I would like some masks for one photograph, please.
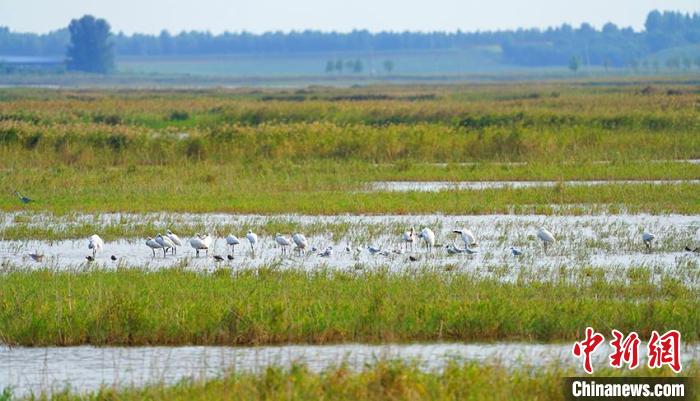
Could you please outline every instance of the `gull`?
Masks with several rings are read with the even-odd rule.
[[[523,255],[523,252],[519,249],[515,247],[511,246],[510,249],[513,256],[519,256]]]
[[[415,242],[416,239],[413,226],[409,230],[403,233],[402,237],[403,243],[404,241],[405,249],[408,250],[409,243],[412,251],[413,250],[413,246]]]
[[[279,233],[276,233],[275,238],[275,242],[279,245],[281,246],[282,251],[282,255],[286,255],[287,247],[291,245],[291,241],[287,238]]]
[[[540,227],[537,233],[537,237],[543,242],[544,249],[546,253],[546,251],[549,244],[549,243],[553,243],[556,240],[552,233],[551,233],[546,229],[544,227]]]
[[[306,237],[303,234],[299,233],[294,233],[292,236],[292,240],[296,245],[296,249],[299,251],[300,255],[303,254],[304,250],[307,248],[308,244]]]
[[[37,262],[41,262],[42,261],[44,256],[43,254],[39,254],[37,250],[35,253],[30,253],[29,255],[33,260]]]
[[[159,244],[160,244],[163,250],[164,255],[164,259],[166,257],[166,253],[168,249],[171,249],[175,247],[175,245],[168,237],[164,237],[159,233],[156,237],[155,241]]]
[[[435,236],[434,232],[430,229],[426,227],[425,228],[424,227],[419,235],[419,237],[423,239],[426,245],[426,252],[431,253],[435,244]]]
[[[170,230],[167,230],[166,235],[175,246],[172,248],[173,254],[176,254],[176,250],[178,246],[182,246],[182,242],[180,238]]]
[[[246,237],[250,244],[251,250],[254,257],[255,255],[255,248],[254,248],[258,240],[258,236],[251,230],[248,230]]]
[[[203,238],[199,233],[195,233],[195,237],[191,238],[189,242],[191,247],[195,249],[196,253],[196,256],[199,257],[199,252],[202,250],[206,250],[208,255],[208,247],[203,239]]]
[[[15,193],[19,199],[22,203],[27,204],[34,201],[33,200],[33,199],[27,197],[20,194],[19,191],[15,191]]]
[[[465,245],[465,248],[468,248],[470,246],[478,246],[478,243],[473,233],[468,229],[464,228],[464,229],[453,230],[453,233],[459,234],[461,238]]]
[[[145,243],[147,246],[151,248],[153,253],[153,257],[155,257],[155,249],[162,249],[163,247],[163,245],[157,242],[157,241],[150,237],[148,237]]]
[[[93,259],[95,257],[97,252],[101,252],[103,250],[104,246],[103,240],[96,234],[94,234],[88,238],[88,249],[91,249],[93,253],[92,255]]]
[[[235,255],[235,245],[241,244],[238,238],[234,235],[233,234],[229,234],[226,238],[226,243],[230,246],[231,246],[232,251],[231,254],[234,255]]]
[[[319,256],[324,257],[328,257],[332,256],[332,251],[333,253],[332,246],[328,246],[324,251],[325,252],[320,253]]]
[[[652,244],[652,242],[656,239],[655,235],[646,231],[644,231],[642,235],[642,238],[645,245],[650,251]]]

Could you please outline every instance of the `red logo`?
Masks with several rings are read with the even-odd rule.
[[[574,343],[572,351],[573,355],[578,358],[582,356],[585,358],[583,363],[584,369],[587,373],[591,374],[593,373],[590,355],[604,341],[604,337],[601,333],[596,333],[592,327],[586,327],[586,337],[583,341]]]
[[[635,369],[639,364],[639,348],[640,340],[638,335],[636,332],[632,332],[625,338],[622,333],[617,330],[613,329],[612,332],[614,338],[610,343],[614,350],[612,354],[610,354],[610,366],[614,368],[621,368],[623,363],[628,364],[629,369]]]
[[[681,335],[679,331],[675,330],[671,330],[660,336],[657,331],[653,331],[648,346],[648,366],[651,368],[659,368],[667,364],[675,373],[679,373],[682,368],[680,358],[680,345]]]

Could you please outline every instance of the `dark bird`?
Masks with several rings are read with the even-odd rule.
[[[234,260],[234,259],[233,255],[229,255],[231,254],[227,255],[227,257],[229,261]]]
[[[92,262],[96,259],[93,256],[89,255],[87,257],[86,255],[86,259],[88,262]]]
[[[700,247],[696,247],[695,249],[691,249],[690,247],[686,245],[685,247],[685,251],[689,252],[693,252],[698,253],[700,252]]]
[[[33,253],[30,253],[29,255],[33,260],[37,262],[41,262],[43,259],[44,255],[37,252]]]
[[[118,259],[115,255],[111,255],[110,259],[113,261],[116,261]]]
[[[418,256],[410,255],[409,258],[410,261],[414,262],[419,260],[419,257]]]
[[[213,257],[216,262],[219,262],[224,261],[224,258],[219,255],[214,255]]]
[[[33,201],[33,199],[27,197],[22,195],[17,191],[14,192],[22,203],[27,204]]]

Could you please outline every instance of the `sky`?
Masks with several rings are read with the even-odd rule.
[[[367,29],[371,31],[468,31],[558,26],[566,22],[576,27],[586,21],[598,28],[610,20],[620,26],[631,26],[637,30],[642,30],[646,15],[651,9],[700,12],[700,0],[466,0],[196,0],[0,0],[0,26],[8,26],[12,31],[42,33],[67,26],[71,19],[89,14],[108,19],[114,32],[135,33],[159,33],[163,28],[175,34],[183,30],[209,31],[216,34],[225,31],[237,32],[244,31],[256,33],[279,30],[284,31],[309,29],[345,32],[355,29]]]

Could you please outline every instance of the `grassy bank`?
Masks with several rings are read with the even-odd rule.
[[[700,319],[695,312],[700,304],[698,291],[669,276],[654,277],[649,269],[631,269],[618,279],[607,278],[601,269],[571,269],[545,282],[527,280],[526,274],[512,283],[478,277],[469,272],[421,271],[390,274],[384,271],[332,272],[310,272],[263,268],[255,271],[232,272],[225,269],[210,275],[171,269],[150,273],[137,270],[95,271],[77,274],[45,271],[4,273],[0,278],[0,341],[10,344],[35,345],[114,344],[250,344],[409,341],[570,340],[579,337],[581,328],[591,325],[601,332],[615,328],[624,332],[635,330],[645,337],[653,330],[679,329],[687,342],[697,340],[700,333]]]
[[[322,399],[347,400],[564,400],[564,377],[575,375],[573,370],[553,365],[531,369],[527,368],[507,369],[501,366],[470,363],[451,363],[440,371],[423,371],[413,363],[380,361],[359,371],[353,371],[341,364],[318,373],[310,370],[305,365],[295,365],[289,368],[271,367],[260,373],[247,373],[233,372],[221,378],[204,381],[184,381],[175,385],[153,385],[140,389],[117,389],[105,388],[96,392],[82,395],[67,390],[48,396],[34,396],[27,399],[60,401],[83,400],[253,400],[318,400]],[[669,371],[641,368],[632,372],[607,368],[597,372],[596,377],[621,376],[672,376]],[[684,369],[683,375],[693,378],[696,382],[700,376],[695,366]],[[697,390],[691,399],[698,399]]]

